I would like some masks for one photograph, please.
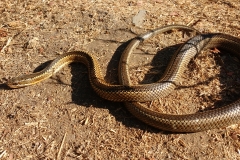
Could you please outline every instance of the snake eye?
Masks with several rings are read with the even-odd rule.
[[[19,85],[17,81],[13,78],[13,79],[8,80],[7,84],[6,82],[7,86],[9,86],[11,88],[19,88]]]
[[[9,82],[7,82],[7,86],[11,88],[19,88],[15,86],[17,85],[16,84]]]

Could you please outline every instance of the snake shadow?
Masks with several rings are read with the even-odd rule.
[[[220,50],[220,53],[216,55],[215,56],[215,63],[221,67],[220,74],[218,77],[221,85],[220,88],[221,88],[221,92],[220,93],[221,99],[214,102],[214,107],[216,108],[224,106],[229,104],[235,101],[240,98],[240,76],[239,78],[240,72],[240,56],[234,55],[233,54],[223,50]]]
[[[150,132],[157,133],[162,132],[167,134],[168,132],[157,129],[146,124],[136,118],[125,108],[123,103],[119,102],[112,102],[104,99],[97,95],[90,85],[89,79],[87,71],[87,67],[79,63],[74,63],[70,65],[71,67],[71,71],[72,77],[71,81],[72,93],[72,100],[75,104],[88,107],[93,106],[100,108],[108,109],[110,114],[112,114],[116,119],[116,120],[120,122],[127,127],[135,128]],[[121,44],[116,50],[112,56],[110,61],[107,65],[107,72],[105,78],[106,82],[118,82],[118,63],[120,59],[122,53],[127,46],[131,40]],[[159,64],[164,63],[168,64],[173,54],[178,48],[180,44],[171,46],[165,48],[157,53],[153,60],[154,66]],[[162,74],[154,75],[154,76],[150,74],[145,77],[144,81],[150,81],[159,79]],[[167,66],[166,64],[165,66],[160,68],[161,70],[165,70]],[[139,53],[142,54],[147,54],[145,53]]]
[[[97,95],[90,85],[87,68],[86,66],[80,63],[73,63],[69,66],[71,67],[72,80],[71,78],[72,96],[72,102],[78,105],[88,107],[92,106],[100,108],[108,109],[109,113],[113,115],[116,119],[117,121],[121,122],[124,126],[139,128],[138,124],[142,126],[141,128],[144,128],[142,124],[137,122],[127,110],[124,106],[124,104],[120,102],[114,102],[106,100]],[[127,46],[131,40],[128,41],[123,43],[115,50],[115,51],[111,58],[109,63],[105,65],[107,69],[105,79],[108,82],[112,84],[118,82],[118,75],[117,71],[118,65],[119,59],[120,61],[121,54],[123,51]],[[136,123],[132,121],[133,118]]]

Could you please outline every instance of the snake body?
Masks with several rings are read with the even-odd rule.
[[[223,34],[209,34],[196,36],[185,43],[176,51],[163,76],[158,82],[152,84],[136,85],[132,85],[130,81],[128,70],[129,57],[132,52],[139,44],[141,42],[156,34],[164,32],[173,29],[183,29],[198,32],[191,27],[179,25],[173,25],[171,26],[165,26],[151,31],[147,33],[134,38],[126,48],[122,55],[119,65],[119,71],[120,85],[113,85],[109,84],[103,79],[97,59],[93,55],[80,51],[69,52],[61,55],[57,58],[48,66],[43,70],[39,72],[14,78],[8,81],[7,85],[12,88],[16,88],[28,86],[39,82],[50,77],[64,66],[72,62],[81,62],[88,66],[90,82],[94,90],[103,98],[113,101],[123,101],[130,112],[135,116],[148,124],[161,129],[176,132],[195,132],[215,128],[217,128],[239,122],[240,116],[240,100],[237,101],[227,106],[217,109],[200,113],[185,115],[171,115],[158,113],[150,110],[138,102],[148,101],[159,98],[161,96],[166,96],[176,87],[175,85],[189,61],[202,49],[216,47],[230,51],[239,56],[240,45],[240,41],[238,38]]]

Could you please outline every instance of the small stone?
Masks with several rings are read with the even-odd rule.
[[[141,26],[145,18],[146,12],[145,10],[141,10],[137,13],[139,14],[136,14],[133,18],[132,22],[133,22],[135,26]]]

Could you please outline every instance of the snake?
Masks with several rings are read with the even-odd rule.
[[[180,25],[170,25],[155,29],[136,37],[131,41],[123,52],[120,60],[118,70],[120,85],[113,85],[106,82],[101,73],[101,68],[95,56],[84,51],[74,51],[65,53],[61,55],[54,60],[45,68],[42,71],[9,79],[7,85],[11,88],[17,88],[24,87],[38,83],[50,77],[66,65],[73,62],[80,62],[86,65],[88,68],[90,83],[95,92],[100,96],[105,99],[112,101],[124,102],[125,105],[129,112],[142,121],[154,127],[164,130],[174,132],[196,132],[216,128],[218,128],[239,122],[240,118],[240,100],[226,106],[208,111],[200,112],[192,114],[180,115],[176,115],[164,114],[150,110],[140,102],[150,101],[162,97],[166,96],[174,90],[179,79],[190,60],[198,54],[201,50],[214,47],[218,47],[231,52],[239,56],[240,44],[240,39],[232,36],[220,33],[216,33],[202,34],[193,28],[188,26]],[[130,79],[128,69],[129,58],[133,51],[140,43],[154,35],[174,29],[181,29],[195,32],[197,35],[183,44],[174,54],[165,72],[159,81],[150,84],[132,85]]]

